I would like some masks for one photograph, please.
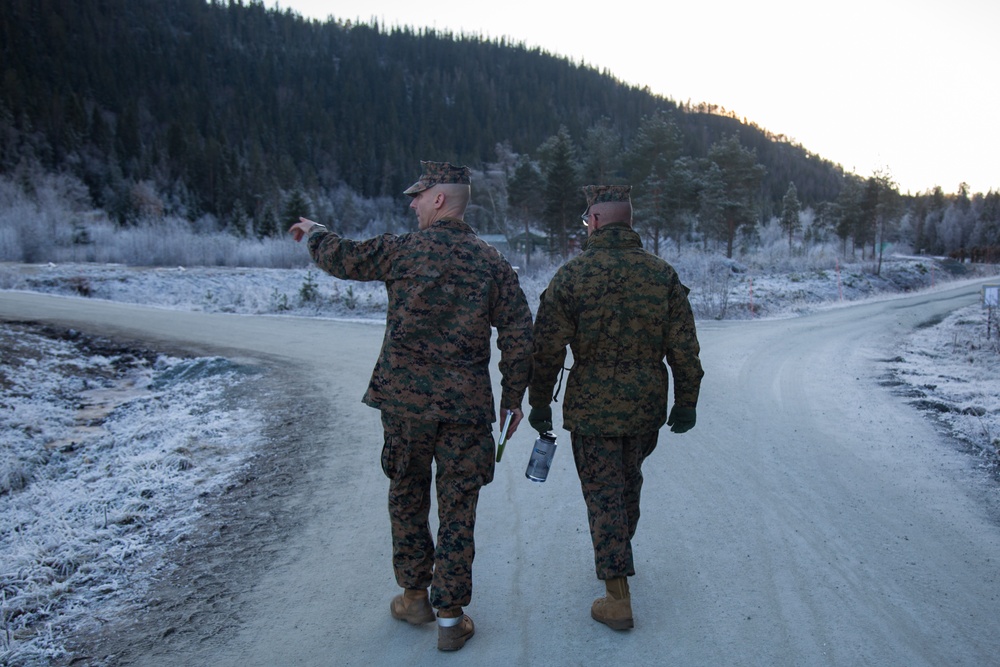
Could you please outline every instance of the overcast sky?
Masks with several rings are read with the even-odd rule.
[[[1000,66],[1000,3],[995,0],[842,0],[834,4],[783,0],[634,3],[585,1],[572,3],[514,0],[503,2],[421,3],[410,0],[267,0],[267,5],[291,9],[308,18],[370,21],[376,19],[385,26],[427,27],[489,38],[504,37],[605,70],[619,79],[677,101],[714,103],[776,134],[785,135],[811,151],[867,178],[876,170],[889,171],[903,192],[920,193],[937,185],[952,193],[965,181],[974,193],[1000,189],[1000,86],[997,79]]]

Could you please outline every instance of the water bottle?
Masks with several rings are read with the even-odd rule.
[[[525,474],[529,480],[540,483],[546,481],[556,448],[556,436],[551,432],[548,431],[540,434],[534,444]]]

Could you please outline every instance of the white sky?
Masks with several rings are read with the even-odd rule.
[[[675,100],[714,103],[776,134],[783,134],[817,154],[867,178],[877,169],[889,171],[903,192],[917,193],[938,185],[953,193],[964,180],[974,193],[1000,189],[1000,80],[1000,2],[993,0],[844,0],[819,4],[799,0],[614,2],[602,3],[585,0],[573,3],[515,0],[493,3],[421,3],[410,0],[267,0],[267,7],[289,8],[309,18],[369,21],[375,17],[385,26],[428,27],[491,38],[505,37],[606,71],[621,80]]]

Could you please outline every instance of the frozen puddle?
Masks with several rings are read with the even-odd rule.
[[[65,453],[73,451],[88,441],[109,435],[104,423],[115,409],[128,403],[150,395],[148,388],[152,381],[152,372],[147,368],[138,368],[130,371],[125,377],[118,380],[111,386],[82,390],[78,397],[79,403],[72,417],[70,431],[45,446]]]

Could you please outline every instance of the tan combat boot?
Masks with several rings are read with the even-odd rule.
[[[628,583],[625,576],[606,580],[607,596],[594,601],[591,614],[593,619],[606,625],[615,630],[622,630],[634,628]]]
[[[461,607],[456,609],[440,610],[438,614],[438,649],[442,651],[456,651],[462,648],[467,640],[474,635],[474,625],[472,619],[467,615],[463,614]]]
[[[393,598],[390,605],[390,611],[393,618],[405,621],[414,625],[429,623],[435,620],[435,613],[428,600],[428,593],[426,589],[405,589],[403,593]]]

